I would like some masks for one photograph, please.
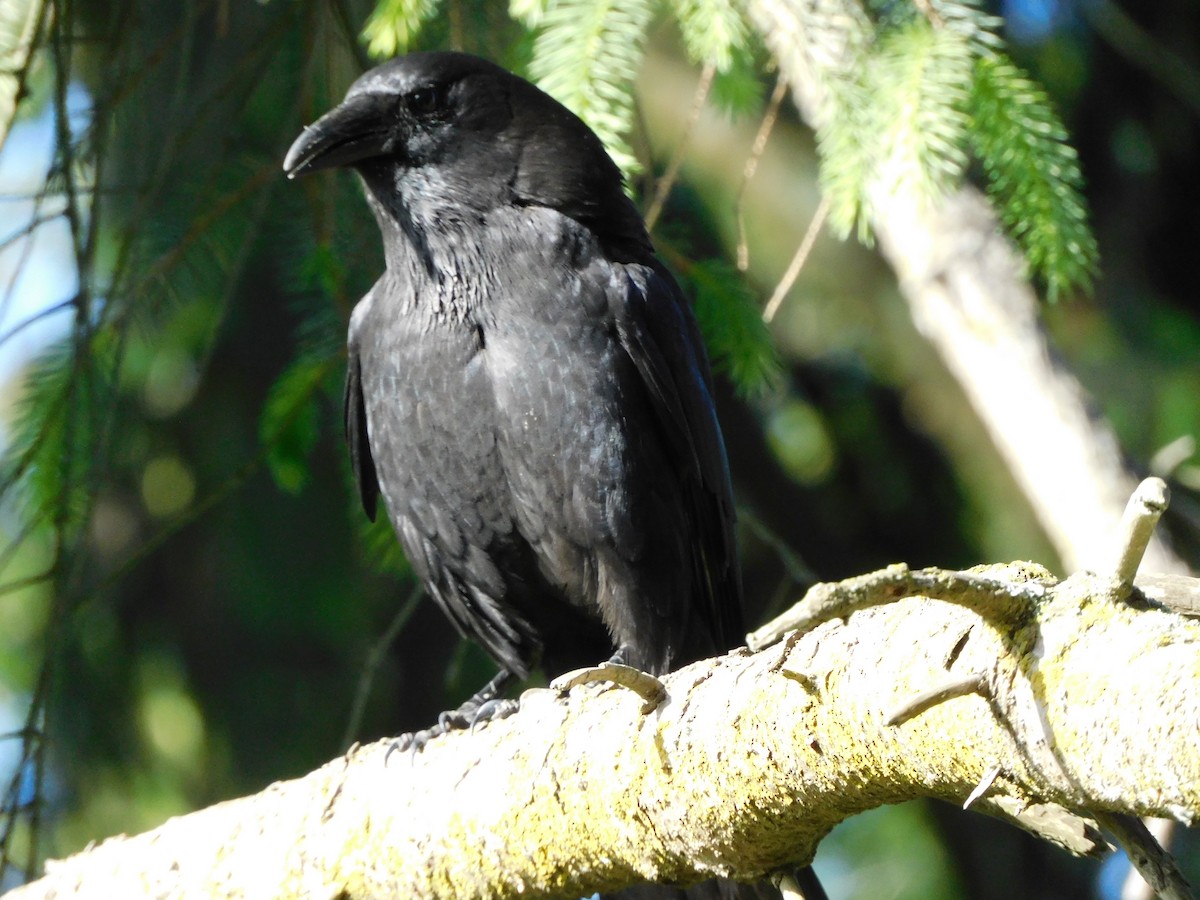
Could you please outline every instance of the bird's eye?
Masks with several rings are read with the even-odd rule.
[[[435,87],[418,88],[407,96],[407,106],[412,113],[418,115],[427,115],[437,110],[441,104],[440,91]]]

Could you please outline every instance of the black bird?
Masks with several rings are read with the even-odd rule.
[[[355,82],[343,103],[302,132],[283,163],[289,176],[340,165],[358,171],[383,238],[387,269],[351,317],[344,425],[364,510],[373,518],[381,494],[401,543],[430,594],[461,632],[481,643],[501,667],[497,679],[419,738],[419,742],[495,709],[494,697],[539,665],[550,676],[609,657],[656,674],[733,647],[742,641],[741,592],[727,461],[715,413],[710,369],[693,316],[675,281],[655,255],[643,221],[623,189],[622,176],[591,129],[540,89],[488,61],[459,52],[413,53],[369,71]]]
[[[352,314],[346,392],[346,431],[363,505],[372,519],[381,493],[399,538],[430,593],[461,631],[480,642],[506,672],[523,679],[539,663],[550,674],[601,660],[616,647],[626,663],[656,674],[740,643],[743,632],[730,485],[705,353],[686,300],[658,259],[616,167],[585,123],[533,85],[478,57],[438,52],[411,54],[369,71],[352,86],[344,103],[305,130],[286,155],[289,176],[333,166],[353,166],[361,175],[384,241],[387,270]]]

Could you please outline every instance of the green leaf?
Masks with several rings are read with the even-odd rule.
[[[1098,265],[1098,246],[1089,226],[1087,209],[1081,190],[1083,179],[1075,150],[1068,144],[1066,131],[1043,90],[1002,54],[990,54],[977,59],[969,106],[973,127],[970,132],[972,146],[988,178],[987,188],[1008,231],[1020,245],[1032,270],[1045,280],[1049,301],[1073,289],[1089,289]]]
[[[13,418],[8,445],[0,471],[0,499],[13,500],[26,509],[26,521],[53,522],[61,538],[70,534],[84,523],[94,491],[102,448],[113,413],[113,398],[116,391],[114,363],[120,350],[109,331],[66,337],[42,353],[30,368]]]
[[[871,233],[866,217],[867,193],[874,164],[876,134],[871,129],[871,94],[866,80],[858,76],[833,79],[828,86],[827,113],[817,129],[817,145],[821,160],[819,177],[823,194],[829,202],[829,224],[834,233],[844,240],[857,226],[859,239],[870,244]],[[867,61],[864,57],[862,67],[852,66],[854,70],[865,71]]]
[[[319,433],[318,396],[340,357],[304,355],[293,362],[276,381],[270,390],[260,420],[260,438],[266,449],[268,467],[278,486],[287,493],[298,494],[307,483],[310,474],[309,459]]]
[[[64,458],[63,426],[73,373],[71,343],[64,339],[47,349],[34,361],[25,377],[11,426],[0,481],[0,496],[8,497],[10,489],[32,513],[42,516],[52,516],[60,495],[60,472],[58,460]]]
[[[781,372],[779,359],[755,297],[739,273],[722,260],[707,260],[695,264],[685,275],[694,292],[694,311],[715,369],[727,375],[739,393],[745,396],[765,393],[779,384]]]
[[[509,14],[511,18],[521,23],[527,28],[532,30],[538,28],[547,9],[554,0],[510,0],[509,7]]]
[[[633,121],[634,101],[633,90],[644,51],[645,34],[654,10],[654,4],[645,0],[560,0],[547,6],[540,20],[541,29],[535,40],[529,74],[541,87],[581,117],[598,135],[615,161],[627,175],[637,171],[637,163],[626,139]]]
[[[345,266],[339,254],[331,243],[321,243],[314,246],[311,251],[303,260],[299,268],[297,288],[318,290],[329,298],[338,297],[345,280]]]
[[[368,54],[376,58],[388,58],[408,51],[424,24],[436,15],[440,4],[439,0],[379,0],[364,26],[363,37],[367,43]]]
[[[1003,25],[1003,20],[986,12],[976,0],[930,0],[930,6],[940,23],[942,28],[957,34],[971,45],[973,53],[980,55],[1000,49],[1004,43],[998,34]]]
[[[956,30],[932,27],[925,19],[916,19],[884,32],[875,45],[830,86],[831,112],[818,130],[818,145],[822,159],[821,180],[825,195],[829,198],[831,227],[843,238],[857,227],[860,240],[870,242],[870,197],[877,192],[915,191],[924,202],[935,203],[959,181],[966,165],[966,135],[970,120],[966,112],[973,61],[972,42]]]
[[[730,0],[674,0],[673,5],[685,46],[692,61],[699,64],[713,63],[719,73],[729,72],[734,66],[735,56],[746,49],[749,43],[749,30],[741,10],[741,5]]]
[[[351,517],[357,526],[361,546],[367,561],[376,571],[393,573],[404,576],[413,577],[412,569],[393,529],[385,508],[381,507],[374,521],[368,519],[359,504],[357,489],[351,491],[354,501]]]
[[[750,55],[739,53],[730,69],[725,72],[718,72],[714,79],[711,96],[714,105],[732,115],[746,115],[762,110],[764,96],[764,85]]]
[[[930,0],[930,17],[904,5],[881,4],[873,42],[864,44],[831,82],[824,119],[818,130],[822,188],[830,204],[830,227],[843,238],[856,229],[862,241],[870,242],[871,198],[899,190],[914,191],[923,202],[935,202],[960,183],[971,152],[978,159],[987,178],[987,188],[1007,230],[1018,243],[1032,271],[1045,280],[1050,301],[1069,289],[1087,289],[1097,268],[1097,246],[1089,226],[1077,156],[1066,140],[1066,132],[1043,90],[1001,54],[996,19],[982,11],[974,0]]]
[[[884,151],[876,174],[886,192],[914,188],[926,202],[937,202],[958,182],[966,166],[966,133],[969,119],[965,112],[971,76],[973,59],[969,43],[950,29],[932,27],[922,20],[890,33],[880,44],[873,76],[878,141]]]

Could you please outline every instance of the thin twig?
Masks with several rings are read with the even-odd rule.
[[[48,581],[55,575],[55,568],[48,568],[37,574],[15,579],[4,584],[0,585],[0,596],[10,593]]]
[[[752,509],[744,505],[738,505],[737,510],[738,522],[770,547],[777,555],[792,583],[801,585],[814,583],[817,579],[815,573],[796,550],[790,546],[784,538],[776,532]]]
[[[23,330],[45,319],[74,307],[76,303],[76,298],[72,297],[47,306],[15,325],[2,335],[0,335],[0,347]]]
[[[1112,833],[1125,852],[1131,864],[1159,897],[1165,900],[1192,900],[1193,895],[1175,860],[1170,853],[1163,849],[1141,820],[1133,816],[1104,812],[1093,811],[1094,818],[1103,827]]]
[[[1157,40],[1132,17],[1111,0],[1098,0],[1098,2],[1079,4],[1078,9],[1092,26],[1118,54],[1145,72],[1192,109],[1194,113],[1200,114],[1200,73],[1187,59],[1175,52],[1165,43]]]
[[[941,16],[929,0],[913,0],[915,6],[929,21],[935,28],[939,28],[944,25],[944,21]]]
[[[784,299],[794,284],[803,267],[829,212],[830,204],[827,196],[823,196],[815,212],[803,239],[783,277],[778,284],[762,315],[763,321],[769,324],[773,319]]]
[[[966,810],[987,793],[995,782],[1002,770],[999,765],[994,765],[987,770],[962,804],[962,808]]]
[[[1185,434],[1171,441],[1154,452],[1148,463],[1150,473],[1166,479],[1176,474],[1178,470],[1194,456],[1197,448],[1195,435]]]
[[[376,676],[388,651],[418,606],[424,594],[423,585],[418,583],[397,611],[389,625],[373,645],[365,658],[340,746],[347,747],[353,742],[360,729],[365,708]]]
[[[800,602],[747,636],[747,644],[752,651],[758,651],[774,643],[790,630],[810,631],[821,623],[865,609],[885,605],[906,597],[922,597],[951,603],[973,611],[990,622],[1014,625],[1024,620],[1046,595],[1047,587],[1038,580],[1006,581],[1002,575],[975,571],[954,571],[932,568],[912,571],[904,564],[894,564],[884,569],[836,582],[813,584]]]
[[[0,318],[5,317],[15,295],[17,287],[29,262],[33,257],[33,252],[38,236],[38,230],[31,230],[20,245],[19,255],[14,263],[2,297],[0,297]],[[31,217],[34,221],[42,217],[42,205],[45,204],[47,184],[43,183],[41,190],[34,196]],[[60,211],[54,215],[61,215]]]
[[[885,719],[884,724],[889,727],[897,727],[933,707],[951,699],[973,694],[987,697],[989,691],[986,677],[980,673],[972,673],[966,676],[953,678],[926,690],[911,698],[896,708]]]
[[[31,217],[27,223],[4,237],[0,242],[0,252],[28,237],[41,226],[52,222],[60,216],[61,212],[43,213],[39,212]],[[40,196],[43,200],[45,195],[29,195],[30,200]]]
[[[460,52],[465,49],[465,37],[464,14],[461,3],[456,0],[452,0],[448,5],[447,14],[449,25],[449,44],[451,49]]]
[[[708,62],[704,67],[693,97],[692,106],[684,127],[684,132],[674,149],[671,159],[666,171],[656,186],[655,194],[645,216],[646,230],[652,230],[661,212],[667,197],[676,180],[691,138],[712,86],[716,71],[715,63]]]
[[[782,102],[786,95],[787,85],[786,80],[781,74],[778,78],[743,169],[742,178],[735,200],[735,215],[738,236],[737,247],[737,269],[743,273],[749,268],[749,252],[745,229],[744,206],[745,195],[750,182],[754,177],[772,131],[777,121]]]
[[[90,448],[76,444],[82,418],[87,415],[84,378],[92,332],[90,295],[91,279],[86,232],[86,215],[80,203],[80,185],[76,183],[77,162],[75,137],[68,108],[68,87],[72,77],[71,55],[67,46],[69,36],[64,34],[65,22],[56,17],[51,26],[48,44],[54,63],[53,103],[56,149],[56,165],[62,173],[65,205],[63,212],[69,227],[79,285],[74,301],[75,315],[72,332],[72,373],[64,394],[63,445],[72,449],[60,462],[60,482],[53,519],[55,546],[51,566],[59,577],[61,587],[68,581],[75,558],[69,548],[74,521],[72,497],[75,491],[73,455],[89,453]],[[45,703],[56,668],[56,656],[65,637],[70,605],[66,591],[59,589],[52,597],[50,618],[45,631],[45,652],[32,695],[26,727],[34,730],[44,721]],[[34,802],[29,811],[26,869],[34,872],[40,851],[42,804]],[[38,740],[27,757],[33,764],[33,796],[42,797],[47,767],[46,741]]]
[[[1151,477],[1141,482],[1128,502],[1119,527],[1116,558],[1112,568],[1122,598],[1127,597],[1133,586],[1136,574],[1159,519],[1169,503],[1170,490],[1161,478]]]
[[[779,878],[777,886],[784,900],[806,900],[795,878],[790,875],[784,875]]]

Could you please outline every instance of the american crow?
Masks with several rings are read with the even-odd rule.
[[[480,642],[500,666],[500,674],[474,698],[417,738],[418,742],[494,710],[497,694],[539,665],[550,675],[613,657],[655,674],[735,646],[743,639],[740,578],[733,536],[734,512],[724,447],[714,409],[710,370],[695,321],[675,281],[655,255],[640,214],[624,192],[621,174],[589,127],[546,93],[488,61],[458,52],[413,53],[373,69],[354,82],[344,102],[302,132],[285,157],[288,176],[345,165],[359,172],[383,239],[387,270],[352,313],[344,422],[362,503],[372,519],[381,493],[404,550],[429,592],[461,632]]]

